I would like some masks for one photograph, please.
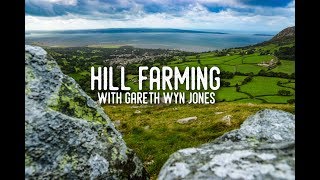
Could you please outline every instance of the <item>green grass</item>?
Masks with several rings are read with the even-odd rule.
[[[209,56],[209,58],[214,56],[214,54],[212,53],[201,53],[200,56],[200,58],[208,58]]]
[[[216,91],[216,96],[217,100],[222,101],[222,100],[229,101],[233,101],[239,99],[245,98],[249,98],[248,95],[244,94],[245,93],[236,92],[236,88],[234,87],[223,87]]]
[[[287,87],[291,88],[295,88],[295,83],[294,82],[292,83],[287,83],[281,85]]]
[[[167,66],[172,67],[177,67],[181,70],[183,70],[187,67],[195,67],[200,66],[199,63],[195,62],[197,61],[192,61],[190,62],[186,62],[178,64],[170,64]]]
[[[231,72],[235,72],[236,69],[235,66],[227,65],[217,65],[217,68],[218,66],[220,70],[223,71]]]
[[[256,104],[252,105],[240,103],[218,103],[214,105],[163,105],[147,106],[117,105],[113,106],[107,105],[103,107],[112,120],[120,120],[120,125],[118,128],[122,133],[126,144],[136,152],[139,158],[144,162],[144,166],[150,174],[152,179],[156,179],[161,168],[171,154],[180,149],[198,146],[204,143],[211,141],[225,133],[240,126],[243,121],[250,115],[262,109],[268,108],[275,109],[281,109],[290,112],[294,112],[294,105]],[[197,119],[189,124],[178,124],[176,121],[181,118],[189,117],[191,116],[197,116]],[[232,115],[231,124],[227,124],[222,118],[227,115]],[[135,110],[140,110],[141,114],[135,114]],[[224,112],[221,114],[215,114],[215,112]]]
[[[120,105],[105,105],[104,108],[106,112],[112,120],[121,120],[120,126],[116,128],[121,132],[127,145],[135,151],[144,164],[152,179],[156,179],[161,168],[171,154],[180,149],[197,146],[207,142],[211,141],[225,133],[238,127],[246,118],[259,110],[267,108],[278,109],[294,113],[294,105],[287,104],[287,100],[294,99],[294,90],[295,85],[294,80],[273,77],[265,77],[257,76],[253,77],[252,81],[244,85],[240,84],[246,76],[240,76],[236,75],[231,79],[223,79],[229,82],[234,86],[237,82],[240,86],[240,92],[236,92],[236,88],[234,87],[222,87],[216,92],[216,100],[221,101],[223,100],[228,102],[222,102],[212,105],[177,105],[173,104],[169,105],[128,105],[124,104]],[[273,55],[267,55],[261,56],[257,53],[242,56],[237,54],[240,50],[234,50],[235,55],[216,57],[214,53],[200,53],[200,60],[201,64],[198,63],[196,56],[186,56],[186,62],[184,62],[176,56],[167,65],[171,67],[177,66],[181,69],[187,67],[202,66],[217,66],[223,71],[248,73],[252,72],[256,74],[262,69],[267,69],[256,65],[262,61],[268,61],[272,59]],[[275,72],[282,72],[290,74],[294,72],[295,61],[280,60],[282,64],[271,70]],[[128,74],[127,77],[126,85],[131,87],[131,91],[138,91],[137,75],[132,75]],[[79,72],[69,75],[77,81],[91,74],[89,70],[83,71],[78,70]],[[179,119],[196,115],[198,119],[191,123],[182,125],[175,122]],[[274,44],[270,44],[262,47],[256,47],[264,50],[276,50],[280,47]],[[289,90],[293,95],[289,96],[278,96],[277,92],[282,89]],[[231,124],[228,124],[221,119],[226,115],[232,115]],[[121,45],[101,45],[96,48],[117,48]],[[189,94],[183,85],[179,85],[179,91],[186,92],[187,99]],[[281,87],[277,85],[278,81],[282,82],[285,87]],[[62,63],[67,66],[68,62],[63,59]],[[135,113],[136,109],[142,112],[139,114]],[[224,112],[221,114],[215,114],[215,112]],[[95,63],[94,67],[101,66]],[[156,67],[161,65],[157,62]],[[142,64],[135,63],[138,66]]]
[[[270,60],[275,58],[271,55],[265,55],[261,56],[257,54],[256,54],[252,56],[249,56],[245,57],[243,62],[247,64],[257,64],[262,62],[263,61],[270,61]]]
[[[234,101],[236,103],[248,103],[255,104],[259,104],[263,103],[263,101],[259,99],[242,99]]]
[[[237,66],[237,71],[243,73],[248,73],[253,72],[254,74],[258,74],[258,72],[262,69],[266,69],[266,68],[255,65],[249,64],[241,64]]]
[[[281,60],[280,59],[281,65],[280,65],[275,68],[271,70],[274,72],[283,72],[289,74],[294,73],[295,71],[295,61]]]
[[[241,91],[249,93],[254,96],[269,95],[277,95],[278,91],[282,89],[287,90],[288,90],[294,94],[294,90],[290,89],[291,88],[286,88],[278,86],[277,83],[279,81],[287,81],[287,79],[271,77],[268,77],[257,76],[253,77],[252,81],[246,84],[241,86]]]
[[[69,74],[69,76],[70,76],[76,80],[76,81],[80,81],[78,80],[85,78],[85,76],[90,76],[90,72],[88,71],[80,71],[82,72],[72,73],[74,74]]]
[[[290,99],[295,99],[295,97],[293,96],[264,96],[263,97],[259,97],[259,98],[263,99],[269,103],[280,103],[284,104],[288,102],[286,101]]]
[[[133,92],[137,92],[139,91],[138,82],[138,75],[132,75],[131,74],[127,75],[126,87],[127,86],[131,87],[131,91]]]
[[[267,44],[269,45],[265,45],[261,47],[261,46],[257,48],[259,48],[263,50],[270,50],[272,52],[279,49],[279,47],[275,44]]]
[[[228,65],[237,65],[244,64],[242,63],[243,59],[242,57],[237,57],[239,58],[235,58],[223,63],[223,64]]]
[[[241,85],[242,81],[248,76],[235,76],[231,79],[222,79],[225,81],[230,82],[230,86],[235,86],[236,84]]]

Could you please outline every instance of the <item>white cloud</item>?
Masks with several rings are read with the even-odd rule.
[[[240,2],[237,0],[198,0],[197,2],[201,3],[210,4],[214,4],[222,6],[227,6],[240,8],[238,7],[244,7],[244,5]]]
[[[32,2],[36,4],[36,3],[43,4],[53,4],[64,5],[69,6],[69,5],[73,6],[77,5],[77,0],[29,0]]]
[[[199,3],[196,4],[187,8],[177,16],[166,13],[160,13],[148,14],[143,11],[141,7],[137,6],[133,12],[126,12],[125,14],[121,14],[121,18],[117,18],[105,16],[102,18],[89,17],[81,15],[76,15],[70,14],[62,16],[52,17],[42,17],[26,15],[25,20],[26,24],[25,25],[26,30],[39,30],[84,29],[111,28],[142,27],[167,28],[201,29],[221,29],[244,30],[262,30],[278,31],[286,27],[294,25],[294,4],[286,8],[271,8],[261,9],[257,8],[256,11],[261,11],[266,10],[271,12],[269,13],[259,13],[265,15],[260,15],[257,13],[242,13],[229,9],[224,10],[217,13],[209,11]],[[103,17],[98,15],[97,15],[97,17]]]

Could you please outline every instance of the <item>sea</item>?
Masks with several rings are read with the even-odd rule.
[[[201,52],[225,49],[225,48],[240,47],[256,44],[270,39],[277,33],[273,32],[256,32],[234,31],[221,30],[217,31],[211,30],[191,30],[169,29],[126,29],[120,28],[122,29],[109,29],[87,30],[52,31],[25,31],[25,44],[37,44],[45,46],[56,47],[62,46],[65,47],[74,47],[96,45],[100,45],[121,46],[125,45],[137,47],[137,48],[170,49],[180,50],[194,52]]]

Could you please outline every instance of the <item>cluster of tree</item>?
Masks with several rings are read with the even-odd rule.
[[[187,62],[186,56],[182,56],[181,59],[183,63],[186,62]]]
[[[291,92],[287,90],[279,90],[278,93],[278,95],[283,96],[290,96],[291,94]]]
[[[131,63],[127,64],[125,67],[125,70],[127,74],[138,74],[138,65],[134,64],[129,64]]]
[[[168,56],[159,56],[155,57],[153,63],[159,63],[161,65],[165,65],[169,63],[171,61],[173,61],[177,59],[173,57],[175,56],[170,55]],[[151,61],[149,60],[145,60],[149,62]]]
[[[253,49],[249,49],[247,50],[243,50],[239,52],[239,55],[244,56],[242,55],[247,55],[252,54],[256,51]]]
[[[247,55],[252,54],[256,51],[254,49],[250,49],[246,51],[246,53]]]
[[[221,71],[220,74],[220,78],[223,79],[232,79],[233,78],[235,74],[231,72],[225,71]]]
[[[275,56],[276,56],[280,59],[287,60],[295,60],[295,46],[291,46],[293,47],[280,47],[279,50],[275,51],[275,54],[274,52]]]
[[[286,103],[293,104],[295,103],[295,99],[290,99],[286,101],[288,102]]]
[[[247,73],[239,72],[238,71],[234,73],[235,75],[244,76],[254,76],[254,73],[252,72]]]
[[[230,82],[224,81],[225,80],[220,80],[220,86],[223,87],[229,87],[230,86]]]
[[[197,63],[200,65],[202,65],[200,58],[200,54],[198,54],[196,55]]]
[[[217,51],[219,50],[215,51],[215,56],[220,57],[222,56],[226,56],[228,54],[228,50],[224,49],[219,51]]]
[[[237,92],[241,91],[240,90],[240,87],[237,83],[235,86]]]
[[[266,55],[271,54],[270,50],[262,50],[260,53],[260,55]]]
[[[195,52],[180,51],[176,51],[178,50],[174,51],[174,53],[171,52],[171,54],[175,54],[174,55],[182,57],[183,56],[193,56],[199,54]]]
[[[295,73],[289,74],[291,75],[281,72],[276,72],[270,71],[260,70],[258,74],[260,76],[275,77],[285,78],[288,79],[295,79]]]
[[[252,78],[252,76],[250,76],[246,77],[242,82],[242,85],[246,84],[251,81],[252,81],[253,76]]]

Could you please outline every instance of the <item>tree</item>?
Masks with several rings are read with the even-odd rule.
[[[295,99],[290,99],[286,101],[288,102],[286,103],[293,104],[295,103]]]
[[[242,85],[246,84],[252,80],[252,76],[250,76],[246,77],[242,82]]]
[[[221,81],[221,86],[224,87],[229,87],[230,86],[230,82],[229,82],[222,80]]]
[[[237,83],[235,86],[236,87],[236,91],[239,92],[240,91],[240,87]]]
[[[281,81],[278,81],[277,84],[278,86],[282,85]]]
[[[278,93],[278,95],[283,96],[290,96],[291,94],[291,92],[287,90],[279,90]]]
[[[275,51],[275,53],[274,53],[276,57],[280,58],[278,59],[289,60],[295,60],[295,46],[291,46],[293,47],[280,47],[279,50]]]
[[[200,54],[196,55],[196,57],[198,64],[202,65],[200,59],[200,55],[198,55]]]
[[[233,78],[235,74],[231,72],[225,71],[221,71],[220,76],[220,78],[225,79],[232,79]]]
[[[182,62],[186,62],[187,60],[186,61],[186,56],[182,56]]]
[[[276,63],[276,65],[281,65],[281,61],[279,59]]]
[[[254,49],[251,49],[247,51],[247,54],[253,54],[255,52]]]

